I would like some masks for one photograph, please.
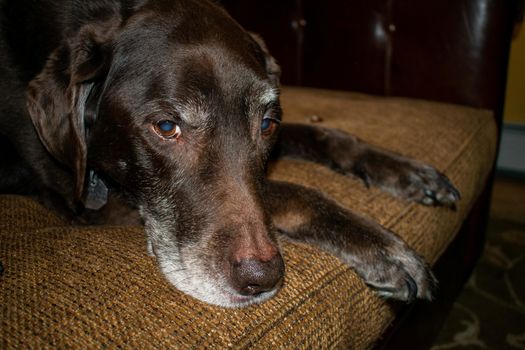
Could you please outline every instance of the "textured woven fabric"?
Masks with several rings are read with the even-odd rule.
[[[6,270],[0,278],[0,348],[241,348],[271,349],[282,348],[367,348],[376,342],[395,315],[390,305],[373,294],[352,271],[330,255],[307,245],[282,242],[287,269],[284,287],[275,298],[261,305],[240,309],[226,309],[204,304],[181,293],[166,282],[153,259],[147,255],[144,232],[138,227],[71,227],[31,199],[15,196],[0,196],[0,260]],[[321,116],[323,125],[347,130],[370,142],[428,162],[447,174],[463,194],[457,211],[441,208],[430,208],[396,199],[374,188],[368,189],[358,180],[342,176],[320,166],[296,161],[282,161],[271,168],[271,177],[319,188],[341,204],[375,219],[397,233],[431,262],[435,261],[451,240],[482,187],[494,160],[496,145],[496,128],[489,112],[462,107],[413,100],[376,98],[356,94],[287,88],[283,93],[283,107],[287,121],[306,122],[311,115]]]

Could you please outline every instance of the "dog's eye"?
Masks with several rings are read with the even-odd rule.
[[[181,130],[179,126],[172,121],[168,120],[162,120],[154,124],[154,129],[157,134],[162,137],[167,139],[171,139],[180,137],[181,133]]]
[[[261,133],[263,137],[268,137],[272,135],[278,128],[281,122],[277,119],[272,117],[264,117],[261,123]]]

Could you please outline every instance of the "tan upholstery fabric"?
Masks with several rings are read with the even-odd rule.
[[[287,271],[285,287],[275,298],[264,304],[243,309],[227,309],[206,305],[182,294],[168,284],[158,270],[154,260],[146,255],[145,236],[140,228],[118,227],[71,227],[30,199],[13,196],[0,196],[0,260],[6,269],[0,280],[0,348],[207,348],[251,348],[266,349],[289,348],[367,348],[377,340],[395,315],[388,303],[376,297],[353,272],[333,257],[309,246],[283,242]],[[451,240],[482,187],[493,162],[496,146],[496,128],[489,112],[461,107],[413,100],[374,98],[356,94],[287,88],[282,95],[286,120],[304,122],[308,116],[315,114],[323,118],[323,125],[348,130],[371,142],[430,163],[446,173],[461,191],[462,199],[456,212],[443,208],[429,208],[396,199],[376,189],[368,189],[358,180],[342,176],[320,166],[293,161],[283,161],[273,167],[271,177],[320,188],[340,203],[377,220],[397,233],[433,263]]]

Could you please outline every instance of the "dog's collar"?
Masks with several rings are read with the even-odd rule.
[[[93,210],[99,210],[107,204],[108,198],[108,188],[104,182],[99,177],[93,169],[87,169],[88,178],[87,187],[84,202],[84,207]],[[102,94],[102,83],[91,83],[88,89],[87,96],[84,106],[84,113],[83,118],[86,142],[88,145],[90,138],[90,130],[93,126],[97,118],[98,114],[99,106]]]
[[[107,204],[108,198],[108,189],[105,183],[99,178],[94,170],[89,170],[89,176],[87,189],[85,198],[84,203],[85,208],[93,210],[99,210]]]

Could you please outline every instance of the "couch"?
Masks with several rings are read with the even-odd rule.
[[[275,18],[289,18],[294,37],[300,41],[298,52],[278,58],[286,73],[287,66],[294,70],[283,80],[292,86],[283,87],[282,102],[286,121],[307,123],[315,120],[325,126],[347,130],[372,143],[428,162],[448,175],[460,190],[462,197],[455,210],[439,207],[427,207],[397,199],[375,188],[368,189],[360,180],[343,176],[318,165],[283,159],[269,169],[269,177],[318,188],[342,205],[374,219],[395,232],[434,265],[441,284],[436,302],[406,305],[381,299],[365,286],[353,271],[329,254],[311,246],[283,240],[281,244],[287,268],[284,286],[277,296],[264,304],[241,309],[228,309],[207,305],[181,293],[167,282],[146,250],[146,239],[142,228],[127,226],[71,226],[31,198],[7,194],[0,195],[0,257],[4,270],[0,277],[0,348],[261,348],[335,348],[356,349],[388,347],[423,348],[439,326],[443,314],[469,273],[482,247],[495,158],[497,153],[510,29],[511,4],[495,1],[452,1],[446,6],[430,1],[425,9],[417,2],[374,1],[335,2],[331,5],[296,2],[225,1],[225,5],[241,22],[253,12],[242,8],[250,4],[264,8],[273,2]],[[331,53],[329,46],[346,35],[336,20],[336,28],[322,25],[323,20],[339,14],[352,23],[347,29],[355,30],[365,18],[387,18],[387,26],[395,36],[383,43],[388,52],[382,57],[368,37],[348,38],[348,44]],[[306,55],[312,48],[326,50],[327,55],[344,55],[354,45],[369,45],[374,47],[355,58],[353,67],[321,66]],[[277,56],[287,33],[273,39],[270,32],[266,39]],[[484,22],[488,28],[479,36],[470,28],[457,29],[470,23]],[[363,88],[346,84],[345,74],[363,77]],[[252,22],[255,29],[273,18],[260,16]],[[440,23],[438,14],[454,17],[459,23]],[[478,47],[478,60],[467,60],[472,46]],[[318,31],[308,35],[308,24],[319,20]],[[441,43],[450,49],[435,57],[427,50],[444,50]],[[306,18],[296,16],[295,9],[311,11]],[[396,46],[409,47],[414,56],[399,52]],[[364,70],[373,71],[383,82],[367,77]],[[461,3],[464,16],[451,15]],[[427,45],[414,45],[418,37],[425,38]],[[440,42],[428,32],[451,39]],[[445,68],[440,65],[457,65],[456,70]],[[352,4],[357,12],[344,12]],[[388,61],[376,65],[379,56]],[[405,65],[400,63],[403,58],[413,61]],[[350,88],[364,93],[342,91]],[[427,325],[424,331],[413,327]],[[431,89],[439,92],[434,99]],[[467,29],[472,36],[465,40]]]

